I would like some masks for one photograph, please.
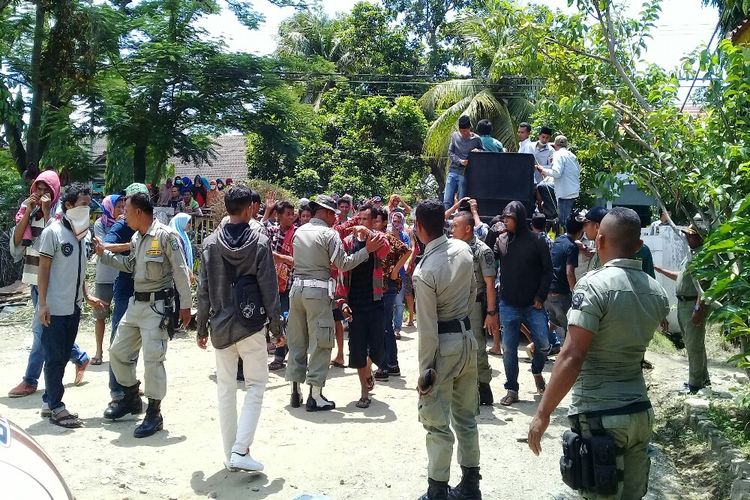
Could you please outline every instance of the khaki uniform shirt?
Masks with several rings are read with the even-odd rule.
[[[369,259],[369,252],[364,248],[348,256],[343,249],[341,239],[338,233],[327,225],[322,219],[312,218],[309,223],[301,226],[296,231],[293,239],[294,273],[296,278],[326,280],[330,279],[332,264],[342,271],[348,271]]]
[[[135,233],[132,238],[130,254],[126,256],[116,255],[106,249],[101,257],[102,263],[128,273],[132,273],[134,280],[134,288],[136,292],[155,292],[175,287],[179,295],[180,304],[189,307],[192,302],[188,268],[180,246],[180,238],[176,231],[154,219],[153,223],[145,234]]]
[[[669,312],[669,304],[666,293],[659,283],[642,271],[640,261],[629,259],[614,259],[602,267],[588,273],[578,281],[573,292],[571,309],[568,313],[569,326],[578,326],[593,333],[593,338],[580,373],[573,387],[569,415],[620,408],[638,402],[648,402],[648,397],[641,367],[641,361],[657,327]]]
[[[690,261],[689,257],[686,257],[682,262],[680,267],[681,269],[677,277],[675,291],[676,296],[681,297],[696,297],[699,295],[696,287],[688,268]]]
[[[413,275],[413,282],[417,304],[417,319],[419,326],[419,373],[433,366],[439,343],[438,336],[438,322],[463,319],[468,316],[476,297],[476,282],[473,271],[473,256],[469,246],[462,241],[441,236],[426,245],[422,258]]]
[[[490,277],[494,278],[496,275],[495,258],[494,253],[484,242],[474,237],[469,243],[473,256],[473,266],[477,289],[477,296],[484,296],[486,293],[486,286],[485,277]]]

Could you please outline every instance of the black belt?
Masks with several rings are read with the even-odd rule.
[[[134,292],[134,301],[151,302],[152,300],[152,296],[154,301],[161,300],[166,300],[172,298],[172,290],[163,290],[156,292]]]
[[[679,301],[696,301],[698,297],[696,296],[688,296],[678,295],[676,296]]]
[[[463,329],[468,330],[470,329],[470,322],[468,317],[466,317],[460,320],[438,321],[438,334],[462,332],[462,326],[463,324]]]

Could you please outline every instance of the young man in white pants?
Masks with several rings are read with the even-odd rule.
[[[262,400],[268,378],[267,347],[264,334],[266,316],[274,344],[283,345],[280,327],[280,305],[277,280],[271,249],[267,237],[249,224],[251,217],[251,190],[239,185],[225,192],[225,204],[229,217],[203,243],[198,294],[197,345],[205,350],[209,335],[216,354],[219,420],[222,434],[225,466],[230,470],[263,471],[263,465],[252,458],[250,452],[260,415]],[[236,384],[237,364],[240,357],[243,361],[246,394],[238,422],[236,402]]]

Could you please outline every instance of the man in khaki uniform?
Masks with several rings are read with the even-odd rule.
[[[688,267],[690,263],[690,256],[686,256],[681,265],[681,271],[677,272],[664,269],[655,266],[655,270],[671,279],[676,281],[675,293],[677,298],[677,313],[679,325],[683,335],[689,363],[689,375],[686,387],[681,390],[685,393],[693,394],[706,387],[711,385],[709,374],[705,342],[706,328],[705,324],[706,306],[702,301],[699,293]],[[703,245],[703,239],[698,230],[697,226],[693,224],[684,232],[691,251],[695,251]]]
[[[530,426],[528,436],[529,447],[536,454],[540,454],[542,437],[549,424],[551,414],[572,387],[573,392],[568,414],[572,428],[586,440],[595,435],[604,440],[611,439],[615,448],[611,453],[601,453],[593,448],[594,465],[617,470],[608,483],[600,479],[604,476],[596,474],[597,482],[592,486],[578,488],[585,499],[641,499],[647,492],[650,460],[647,454],[654,418],[641,368],[641,360],[658,326],[668,313],[669,305],[665,291],[655,280],[642,271],[640,262],[632,258],[642,244],[640,237],[640,218],[633,210],[616,206],[602,220],[596,242],[603,267],[590,272],[578,281],[573,292],[572,307],[568,314],[569,329],[564,346],[556,361],[549,383]]]
[[[179,235],[153,217],[153,208],[147,194],[137,193],[127,198],[125,208],[127,224],[137,232],[132,237],[130,254],[126,256],[116,255],[104,249],[99,239],[95,240],[95,247],[102,263],[133,274],[135,292],[128,305],[127,311],[120,322],[110,349],[110,363],[118,383],[124,387],[125,395],[121,400],[111,402],[103,417],[114,420],[130,413],[135,414],[142,412],[142,402],[139,395],[139,382],[136,377],[136,364],[139,351],[142,345],[145,371],[145,394],[148,399],[148,406],[144,420],[133,432],[137,438],[150,436],[163,428],[163,421],[160,411],[160,404],[166,393],[166,374],[164,363],[167,347],[168,335],[165,321],[171,313],[175,287],[181,303],[189,307],[180,310],[180,319],[185,326],[191,321],[190,306],[192,302],[187,265],[180,247]]]
[[[493,405],[494,399],[490,386],[491,376],[491,370],[486,349],[486,337],[485,330],[494,336],[499,333],[499,325],[497,313],[497,304],[494,284],[496,273],[494,252],[482,241],[477,238],[474,233],[474,219],[472,213],[463,211],[456,214],[453,219],[452,232],[453,237],[468,243],[473,255],[473,266],[477,289],[476,299],[472,305],[469,316],[471,327],[478,344],[477,357],[479,400],[480,405]]]
[[[339,235],[333,228],[338,212],[335,201],[331,197],[320,195],[310,205],[314,214],[310,222],[297,229],[293,241],[293,251],[295,259],[294,279],[290,293],[290,307],[287,328],[287,342],[289,350],[289,360],[286,371],[286,379],[292,383],[291,406],[295,408],[301,405],[302,397],[298,385],[306,382],[311,387],[306,404],[306,411],[320,411],[335,409],[335,403],[325,398],[321,393],[328,373],[331,351],[334,345],[333,295],[335,282],[331,278],[331,264],[342,271],[348,271],[369,259],[369,253],[379,249],[385,240],[381,234],[372,234],[368,239],[364,248],[348,256],[344,251]]]
[[[473,258],[470,248],[463,242],[456,239],[448,239],[443,235],[444,207],[437,201],[426,201],[417,206],[415,229],[418,239],[426,244],[422,258],[413,275],[419,330],[419,371],[420,375],[418,412],[420,420],[427,432],[426,443],[428,458],[428,490],[420,500],[443,500],[449,498],[450,465],[453,449],[454,435],[450,425],[452,421],[458,443],[458,460],[462,470],[462,480],[450,493],[451,499],[481,498],[479,487],[479,447],[476,417],[478,410],[477,373],[477,343],[468,320],[469,311],[475,302],[476,286],[473,270]]]

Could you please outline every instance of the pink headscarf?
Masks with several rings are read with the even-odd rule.
[[[52,192],[52,200],[50,203],[51,210],[54,215],[54,208],[59,198],[60,192],[60,180],[58,174],[53,170],[47,170],[40,173],[33,182],[30,189],[30,194],[34,194],[37,182],[43,182],[48,186]],[[30,225],[25,228],[23,236],[24,246],[30,246],[32,238],[31,228]],[[25,205],[22,205],[17,212],[15,218],[17,224],[23,217],[27,208]],[[39,219],[43,217],[43,213],[40,209],[37,213],[36,218]]]
[[[107,196],[103,199],[102,204],[103,211],[99,219],[105,228],[111,227],[117,220],[113,217],[115,206],[121,196],[116,194]]]

